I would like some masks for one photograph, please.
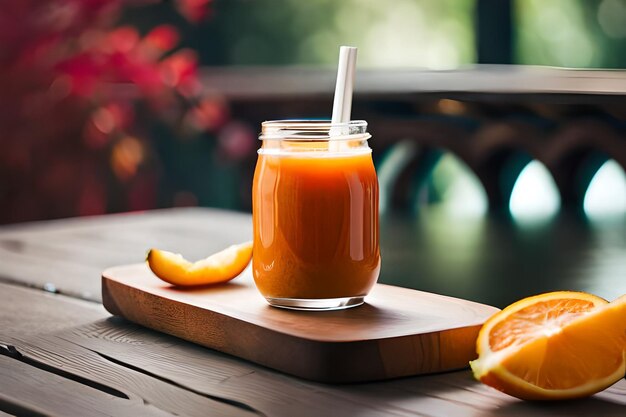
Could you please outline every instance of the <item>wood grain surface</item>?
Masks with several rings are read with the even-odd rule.
[[[233,243],[250,239],[250,215],[210,209],[177,209],[135,214],[64,220],[0,227],[0,334],[0,356],[17,363],[0,380],[0,403],[0,415],[88,415],[96,407],[106,415],[129,416],[157,414],[156,408],[171,415],[364,416],[525,416],[624,417],[626,408],[626,379],[605,390],[587,399],[551,404],[527,403],[505,395],[475,381],[468,370],[360,384],[330,385],[309,382],[110,316],[100,304],[100,272],[108,266],[141,261],[149,246],[161,246],[197,259]],[[625,223],[606,226],[561,217],[554,223],[530,230],[490,217],[479,223],[461,223],[424,214],[418,218],[381,219],[381,238],[384,262],[381,281],[503,306],[526,295],[554,289],[586,290],[611,299],[626,292]],[[59,399],[62,394],[62,403],[45,401],[48,396]]]
[[[475,341],[482,323],[495,312],[496,308],[464,300],[392,286],[376,284],[363,306],[339,311],[319,312],[292,311],[270,307],[256,289],[249,268],[237,279],[226,284],[197,289],[181,289],[160,281],[143,263],[112,268],[104,271],[102,279],[103,305],[110,312],[151,328],[294,375],[316,381],[338,383],[377,380],[464,368],[475,356]]]
[[[114,396],[114,401],[130,405],[124,408],[108,407],[97,400],[85,400],[64,392],[63,404],[51,404],[38,398],[45,399],[49,389],[57,390],[66,385],[50,386],[33,382],[27,377],[0,378],[0,394],[15,389],[4,385],[22,378],[16,387],[24,391],[6,403],[0,402],[0,410],[16,415],[93,415],[92,410],[81,408],[89,401],[90,407],[101,406],[107,416],[159,415],[148,409],[144,414],[136,404],[149,404],[173,415],[199,415],[321,416],[506,416],[622,416],[626,407],[626,379],[589,399],[552,404],[539,404],[524,402],[495,391],[475,381],[467,370],[448,373],[406,378],[376,383],[329,386],[301,380],[145,328],[117,318],[103,320],[93,316],[92,303],[77,303],[67,296],[45,294],[36,290],[4,286],[0,292],[0,301],[14,300],[13,306],[43,305],[38,309],[22,308],[20,314],[25,325],[42,321],[53,323],[57,317],[58,324],[46,332],[20,334],[18,328],[5,326],[7,314],[0,309],[0,342],[6,340],[8,332],[16,336],[13,348],[26,357],[55,369],[65,370],[67,379],[82,377],[95,384],[119,391],[129,399]],[[86,396],[110,399],[110,395],[102,396],[88,385],[84,390],[72,391]],[[58,380],[51,375],[45,381],[49,385]],[[66,310],[72,311],[73,319],[64,314]],[[46,372],[41,371],[38,378],[46,378]],[[79,409],[81,413],[68,412]]]
[[[444,213],[422,211],[419,216],[381,216],[381,251],[383,262],[379,282],[466,299],[502,308],[523,297],[553,290],[572,290],[587,291],[611,300],[626,293],[626,222],[592,222],[565,215],[559,216],[550,222],[528,227],[491,216],[472,221],[463,218],[455,219]],[[0,281],[35,287],[94,301],[101,301],[100,280],[101,272],[108,267],[142,261],[148,249],[154,247],[181,253],[191,260],[201,259],[230,245],[252,239],[251,215],[209,208],[179,208],[140,213],[78,218],[0,227]]]
[[[185,208],[172,210],[158,210],[147,213],[121,214],[88,218],[77,218],[0,227],[0,281],[20,283],[93,301],[100,301],[100,275],[105,268],[121,264],[127,264],[143,260],[149,248],[154,247],[183,253],[190,258],[199,259],[225,248],[231,244],[251,240],[252,234],[251,215],[214,209]]]
[[[66,378],[47,372],[4,356],[0,356],[0,379],[2,383],[0,394],[0,407],[11,413],[18,415],[46,415],[51,414],[69,416],[105,416],[121,414],[139,414],[149,416],[166,416],[170,414],[155,407],[135,402],[129,402],[124,399],[90,388]],[[68,401],[69,394],[73,397],[75,401]],[[38,395],[30,394],[38,391]]]
[[[0,304],[4,307],[0,312],[0,357],[2,361],[0,373],[0,409],[16,415],[48,415],[73,416],[112,415],[116,416],[155,415],[174,415],[205,416],[208,409],[213,416],[247,416],[257,414],[244,404],[188,389],[115,363],[93,350],[83,348],[63,337],[64,333],[72,334],[85,325],[90,326],[109,315],[101,305],[82,301],[60,295],[48,294],[39,291],[0,284]],[[79,397],[67,396],[70,391]]]

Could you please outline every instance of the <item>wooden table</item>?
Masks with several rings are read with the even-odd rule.
[[[626,416],[626,379],[589,399],[555,404],[526,403],[500,393],[474,381],[469,370],[375,383],[333,386],[307,382],[134,325],[122,319],[111,317],[100,304],[100,271],[109,266],[140,261],[150,246],[180,251],[190,258],[199,258],[228,244],[250,238],[251,222],[248,214],[202,209],[179,209],[5,226],[0,232],[0,414],[83,416],[108,415],[171,415],[362,416],[554,415]],[[532,292],[557,288],[592,289],[607,299],[626,292],[625,239],[623,225],[598,232],[562,219],[546,229],[522,234],[513,226],[493,220],[470,227],[422,216],[421,220],[394,218],[383,219],[381,232],[384,264],[381,281],[502,305]]]

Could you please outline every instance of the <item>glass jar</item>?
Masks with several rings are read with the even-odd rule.
[[[368,142],[367,123],[362,121],[334,124],[328,121],[287,120],[263,122],[260,138],[262,144],[259,150],[253,185],[253,275],[257,288],[270,304],[277,307],[308,310],[332,310],[360,305],[378,279],[381,263],[379,247],[378,182]]]

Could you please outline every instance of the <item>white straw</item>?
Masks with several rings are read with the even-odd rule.
[[[332,115],[332,123],[346,123],[350,121],[353,90],[354,86],[357,51],[357,47],[341,46],[340,50],[337,76]]]

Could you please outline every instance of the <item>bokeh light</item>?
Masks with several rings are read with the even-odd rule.
[[[481,183],[474,173],[460,159],[449,153],[443,155],[439,162],[432,171],[432,183],[437,195],[441,196],[439,204],[444,212],[452,218],[482,217],[488,211],[488,201],[486,193]]]
[[[545,166],[537,161],[531,161],[521,172],[513,188],[510,199],[509,208],[512,218],[517,221],[524,222],[531,222],[549,220],[557,213],[560,207],[560,196],[556,185],[551,175]]]
[[[622,0],[552,0],[548,1],[536,0],[516,0],[515,5],[515,62],[521,64],[543,65],[582,68],[586,67],[597,68],[624,68],[626,64],[626,56],[623,52],[626,47],[626,2]]]
[[[583,67],[596,66],[601,60],[601,51],[594,49],[594,36],[587,24],[584,10],[577,1],[567,0],[553,0],[549,1],[533,0],[517,1],[517,13],[519,25],[518,34],[518,54],[530,63],[545,65],[554,65],[568,67]]]
[[[389,208],[391,201],[393,188],[401,172],[416,154],[419,148],[417,144],[410,139],[405,139],[400,141],[392,146],[385,154],[381,161],[376,166],[379,185],[379,201],[381,214],[384,214]]]
[[[359,47],[359,68],[375,68],[406,67],[436,69],[456,68],[476,62],[476,0],[394,0],[392,8],[388,2],[357,0],[303,2],[298,0],[216,1],[216,14],[222,19],[216,19],[206,34],[207,40],[216,35],[220,43],[200,51],[205,62],[212,65],[320,65],[330,67],[336,65],[336,50],[339,45],[350,44]],[[626,64],[626,55],[618,53],[626,47],[625,0],[518,0],[513,3],[513,63],[573,67],[600,67],[623,68]]]
[[[442,0],[435,2],[427,0],[395,0],[392,8],[388,3],[368,0],[357,0],[304,2],[297,0],[276,0],[271,2],[272,7],[267,7],[268,1],[253,2],[234,2],[230,5],[221,5],[222,15],[229,14],[240,22],[235,29],[224,26],[218,21],[218,31],[231,45],[226,52],[228,64],[233,65],[295,64],[336,66],[337,46],[344,44],[350,44],[359,47],[359,68],[420,67],[434,69],[448,69],[475,62],[473,18],[474,0]]]
[[[598,21],[606,35],[613,38],[626,38],[626,2],[622,0],[603,0],[598,9]]]
[[[137,173],[139,166],[143,161],[144,157],[144,151],[143,146],[137,138],[129,136],[126,136],[116,143],[111,153],[111,167],[116,176],[121,180],[127,180],[131,178]]]
[[[600,218],[618,216],[626,217],[626,174],[621,166],[615,160],[609,160],[600,168],[591,181],[584,197],[584,210],[586,215],[590,218]]]

